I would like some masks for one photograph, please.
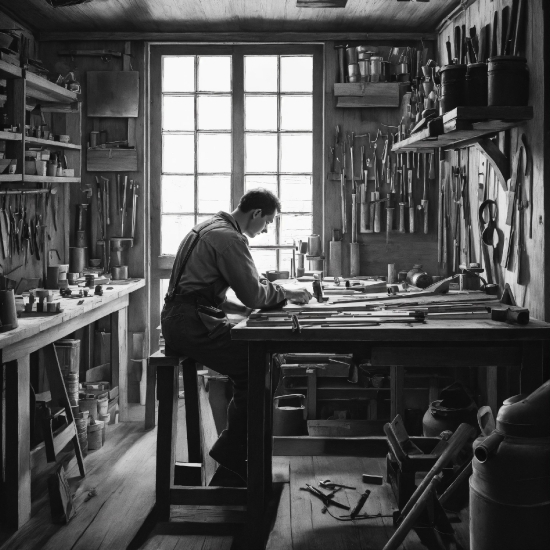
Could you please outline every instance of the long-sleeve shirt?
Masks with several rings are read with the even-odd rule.
[[[248,245],[248,239],[242,232],[237,221],[229,214],[221,211],[214,216],[217,223],[211,228],[205,230],[189,258],[176,290],[176,294],[186,294],[202,290],[209,286],[220,303],[225,302],[227,289],[231,287],[240,301],[249,308],[259,308],[272,307],[284,301],[286,296],[283,288],[268,281],[261,282]],[[180,271],[187,248],[184,244],[189,237],[185,237],[180,246],[174,264],[170,287],[174,284],[175,278]]]

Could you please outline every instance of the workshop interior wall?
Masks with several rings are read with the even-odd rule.
[[[121,41],[103,42],[88,42],[41,42],[40,47],[40,57],[52,74],[60,73],[65,75],[69,70],[73,70],[77,81],[82,84],[82,128],[81,185],[73,184],[67,206],[70,210],[67,224],[70,228],[70,245],[74,246],[73,238],[76,234],[77,212],[77,204],[89,204],[89,213],[90,241],[92,253],[89,257],[99,257],[95,249],[97,240],[100,239],[97,206],[97,192],[96,177],[103,176],[110,179],[110,212],[111,224],[108,228],[108,237],[120,236],[120,218],[115,206],[115,172],[87,172],[86,167],[86,156],[90,133],[94,126],[94,120],[86,116],[87,108],[87,96],[86,75],[87,71],[123,71],[122,58],[113,58],[106,63],[98,57],[79,56],[71,57],[58,55],[59,50],[110,50],[123,52],[125,43]],[[144,126],[145,81],[143,74],[144,47],[142,42],[133,42],[131,46],[131,56],[130,61],[132,69],[140,72],[140,92],[139,115],[135,121],[135,137],[138,159],[138,172],[121,172],[122,176],[126,175],[140,184],[134,246],[124,253],[128,259],[129,277],[144,278],[146,265],[145,215]],[[147,302],[147,290],[143,288],[130,295],[129,320],[129,357],[138,359],[147,354],[147,345],[144,354],[139,350],[132,350],[132,333],[145,333],[144,341],[148,343],[149,316]],[[123,140],[128,138],[128,118],[97,118],[96,120],[96,129],[107,131],[109,141]],[[139,402],[139,383],[141,376],[141,363],[130,362],[128,366],[129,377],[129,402]],[[128,211],[125,224],[130,222],[130,211]],[[92,189],[92,197],[88,198],[87,189]]]
[[[394,126],[391,130],[395,133],[406,108],[403,99],[399,108],[336,108],[337,99],[333,94],[334,83],[338,82],[338,54],[334,47],[336,42],[325,42],[325,110],[324,149],[325,169],[324,192],[324,227],[323,238],[325,254],[328,258],[332,230],[341,228],[341,208],[340,181],[331,181],[326,176],[330,166],[330,147],[334,145],[336,124],[340,126],[340,135],[345,137],[353,131],[357,136],[368,133],[374,138],[379,129],[383,134],[387,134],[388,128],[382,124]],[[416,224],[416,232],[403,234],[396,231],[391,232],[386,241],[385,213],[382,215],[381,233],[357,234],[360,245],[360,275],[387,275],[387,263],[395,263],[396,270],[410,270],[415,263],[422,264],[425,270],[432,275],[440,274],[437,262],[437,219],[436,215],[437,193],[437,180],[429,182],[429,232],[425,236],[418,220]],[[347,213],[348,219],[347,230],[343,240],[342,254],[343,276],[349,276],[350,263],[348,246],[351,241],[351,176],[348,172],[347,193]],[[414,41],[397,41],[378,43],[366,41],[351,45],[366,44],[376,46],[383,46],[422,48],[422,43]],[[369,152],[367,138],[355,138],[355,178],[359,176],[359,163],[361,145],[365,145],[366,151],[372,156],[372,148]],[[419,204],[422,197],[422,182],[415,179],[414,190],[415,204]],[[384,146],[384,139],[378,139],[377,155],[380,160]],[[428,59],[433,58],[433,43],[425,41],[424,46],[429,50]],[[386,184],[381,187],[381,197],[386,198],[390,186]],[[395,214],[393,227],[397,227],[397,205],[394,199]],[[368,191],[372,191],[372,182],[369,182]],[[381,208],[384,213],[385,207],[384,203]],[[337,162],[336,169],[340,169]]]
[[[517,281],[517,263],[514,256],[508,270],[500,266],[504,237],[501,229],[505,226],[507,203],[506,192],[498,182],[492,170],[488,179],[489,197],[498,202],[498,214],[499,239],[496,281],[502,287],[509,282],[518,304],[529,308],[532,316],[541,320],[548,320],[547,298],[545,294],[547,273],[546,258],[545,226],[548,222],[549,199],[544,187],[544,126],[545,122],[544,77],[544,49],[543,0],[527,1],[525,54],[530,72],[529,103],[534,109],[534,119],[509,131],[500,133],[497,142],[501,151],[508,157],[511,166],[522,132],[526,137],[533,161],[532,182],[533,194],[524,194],[528,189],[524,189],[522,197],[530,202],[524,216],[524,230],[526,250],[522,256],[522,272],[521,285]],[[478,0],[439,30],[438,43],[438,65],[446,65],[446,54],[445,43],[450,36],[452,41],[454,26],[476,27],[478,36],[482,27],[490,23],[492,29],[494,11],[498,9],[500,26],[502,22],[501,14],[503,7],[512,5],[512,0]],[[486,162],[484,156],[472,146],[464,156],[469,153],[470,198],[475,261],[480,262],[480,245],[478,219],[477,176],[481,163]],[[529,224],[532,216],[532,238],[529,238]],[[454,153],[446,153],[446,160],[450,162]],[[529,178],[525,178],[525,188],[529,187]],[[516,255],[513,247],[512,256]]]

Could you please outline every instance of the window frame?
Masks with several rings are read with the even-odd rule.
[[[151,250],[151,284],[152,321],[156,324],[156,308],[153,304],[160,303],[160,279],[169,279],[175,255],[161,254],[161,221],[162,213],[161,196],[162,142],[159,138],[162,134],[162,56],[203,55],[232,55],[232,131],[231,208],[235,208],[244,191],[244,141],[245,137],[244,124],[244,55],[313,55],[313,86],[312,99],[313,103],[312,146],[312,233],[322,234],[324,200],[313,200],[313,197],[324,198],[324,157],[323,153],[324,71],[323,63],[324,49],[322,44],[252,44],[149,44],[149,65],[150,69],[149,90],[149,140],[150,162],[149,180],[150,184],[150,218],[149,239]],[[257,248],[251,240],[251,248]],[[199,199],[195,193],[195,202]],[[264,245],[258,248],[270,248]],[[277,97],[281,97],[278,90]]]

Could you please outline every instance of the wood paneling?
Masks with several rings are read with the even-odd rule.
[[[530,309],[532,317],[547,321],[549,316],[548,299],[545,295],[547,272],[545,232],[545,225],[549,222],[550,198],[544,187],[544,100],[545,92],[543,54],[544,20],[543,0],[527,2],[527,24],[525,45],[521,54],[526,56],[529,66],[530,80],[529,104],[534,110],[534,119],[515,129],[501,133],[495,143],[508,158],[510,166],[522,133],[526,135],[533,162],[533,196],[523,195],[531,202],[524,215],[524,229],[526,252],[522,258],[523,284],[517,284],[515,257],[508,269],[501,268],[500,263],[504,238],[502,231],[505,225],[507,198],[491,167],[488,179],[489,197],[497,201],[499,207],[498,226],[500,240],[495,278],[502,288],[506,282],[510,284],[517,302]],[[478,34],[483,26],[493,23],[493,13],[498,9],[500,21],[503,7],[512,5],[512,0],[477,0],[466,10],[462,12],[449,24],[441,29],[438,42],[439,62],[444,63],[445,43],[456,25],[476,26]],[[487,164],[486,159],[475,147],[470,147],[468,156],[464,156],[463,163],[467,163],[470,176],[470,198],[475,261],[481,262],[478,223],[477,175],[483,163]],[[532,215],[533,222],[532,238],[529,238],[529,221]],[[455,158],[453,153],[446,153],[447,162]],[[529,187],[529,178],[525,178],[525,186]]]
[[[366,32],[373,30],[380,32],[397,30],[420,32],[433,30],[440,21],[459,4],[459,0],[432,0],[428,3],[406,3],[384,0],[349,0],[345,9],[304,9],[296,7],[296,0],[235,0],[228,2],[213,0],[174,1],[170,0],[100,0],[64,9],[54,9],[43,0],[0,0],[0,6],[27,22],[33,29],[44,31],[111,31],[185,32],[248,31],[260,32],[275,31],[344,31]]]

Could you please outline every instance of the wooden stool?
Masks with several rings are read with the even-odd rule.
[[[201,485],[202,452],[200,426],[200,412],[197,381],[197,370],[195,360],[186,357],[166,356],[161,352],[157,352],[149,357],[149,370],[155,370],[157,381],[157,395],[159,403],[158,419],[156,479],[156,504],[159,521],[168,521],[170,517],[170,505],[198,505],[213,506],[238,505],[245,506],[247,499],[247,488],[214,487]],[[176,475],[175,450],[177,437],[178,387],[178,368],[182,366],[185,397],[185,407],[189,463],[183,465],[178,462],[178,471]],[[180,485],[175,485],[174,480],[176,476]]]

